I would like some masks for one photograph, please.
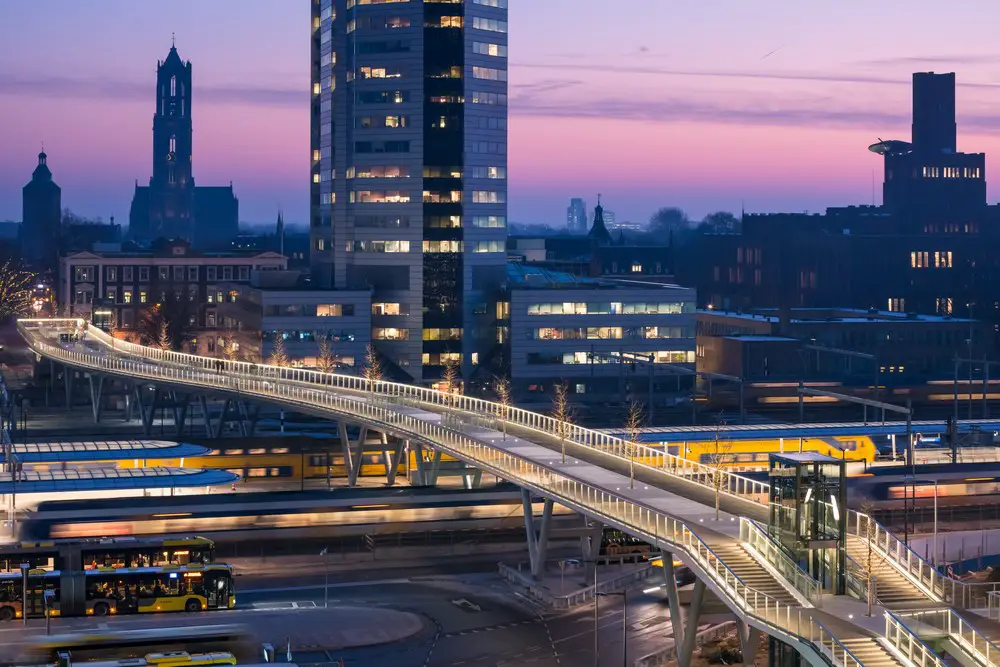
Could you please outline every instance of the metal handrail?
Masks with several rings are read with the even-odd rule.
[[[813,623],[817,626],[820,632],[819,638],[815,641],[825,652],[827,657],[832,660],[833,664],[839,667],[863,667],[864,663],[845,645],[819,620],[813,619]]]
[[[943,631],[975,660],[986,667],[998,667],[1000,663],[1000,649],[977,629],[958,613],[951,609],[936,609],[901,612],[897,612],[897,616],[902,617],[914,618],[920,622]]]
[[[114,338],[99,328],[77,318],[57,319],[24,319],[17,321],[20,330],[44,327],[69,331],[83,331],[85,336],[114,347],[114,351],[140,353],[147,358],[177,363],[185,366],[245,374],[252,373],[277,380],[308,383],[342,390],[409,399],[441,407],[482,415],[492,415],[514,426],[525,428],[619,457],[634,460],[635,465],[651,470],[670,472],[715,491],[717,484],[724,495],[764,504],[769,496],[769,485],[723,470],[591,429],[560,421],[543,414],[470,396],[452,394],[422,387],[386,381],[373,381],[356,376],[204,357],[147,347]]]
[[[915,667],[947,667],[943,660],[928,646],[905,624],[900,617],[890,611],[885,611],[885,639],[897,650]]]
[[[52,321],[19,321],[18,326],[37,353],[92,370],[105,371],[138,378],[214,388],[262,398],[302,409],[358,418],[395,435],[430,444],[477,467],[617,527],[654,544],[684,552],[744,614],[785,635],[813,643],[833,636],[814,621],[805,608],[785,604],[746,585],[684,521],[646,504],[593,485],[570,474],[511,453],[466,433],[460,422],[448,426],[426,420],[371,400],[372,396],[347,396],[327,390],[328,385],[314,388],[299,386],[297,377],[285,382],[271,382],[283,378],[270,373],[288,370],[265,366],[266,373],[250,374],[247,362],[230,362],[229,373],[214,372],[219,360],[183,354],[189,365],[173,367],[153,363],[155,359],[181,359],[180,355],[126,343],[129,353],[141,352],[147,361],[121,358],[119,341],[105,355],[52,345],[30,331],[33,325],[51,325]],[[93,327],[81,326],[74,319],[64,321],[101,343],[110,337]],[[335,376],[364,390],[372,385],[367,380],[345,376]],[[297,371],[317,375],[314,371]]]
[[[740,540],[750,545],[758,553],[813,605],[818,607],[822,606],[822,588],[819,582],[800,567],[768,533],[755,522],[745,517],[740,518]]]
[[[904,574],[908,574],[928,596],[939,601],[946,600],[946,588],[938,571],[906,545],[896,536],[870,516],[853,510],[848,510],[848,532],[869,541],[878,552]]]

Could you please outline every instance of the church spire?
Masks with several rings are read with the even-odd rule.
[[[593,225],[589,233],[590,238],[597,242],[600,245],[611,245],[613,241],[611,236],[605,225],[603,214],[604,209],[600,202],[602,197],[598,193],[598,202],[594,211],[594,220]]]

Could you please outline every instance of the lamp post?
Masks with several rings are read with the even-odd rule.
[[[27,626],[28,604],[28,576],[30,568],[30,563],[21,563],[20,568],[22,575],[22,625]]]
[[[46,635],[51,634],[51,610],[55,595],[54,590],[45,590],[43,596],[45,617],[46,621]]]
[[[627,590],[610,593],[604,593],[594,592],[597,597],[612,596],[621,596],[623,600],[622,619],[622,641],[623,645],[622,650],[622,663],[623,667],[627,667]],[[595,608],[596,606],[596,597],[595,598]],[[596,634],[596,626],[595,628],[595,636]]]
[[[328,608],[329,577],[329,567],[328,547],[324,547],[320,553],[324,558],[325,583],[324,586],[324,608]]]

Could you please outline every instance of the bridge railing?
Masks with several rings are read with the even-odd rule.
[[[680,550],[690,558],[689,564],[704,572],[718,590],[748,617],[785,635],[818,645],[832,637],[804,608],[786,604],[746,585],[684,521],[658,509],[495,447],[464,432],[460,425],[446,426],[415,417],[380,403],[328,391],[324,388],[274,381],[269,377],[215,372],[198,362],[185,366],[165,365],[111,355],[77,351],[75,345],[69,348],[33,336],[29,339],[37,353],[84,368],[123,375],[134,378],[216,388],[275,401],[307,411],[311,410],[336,416],[347,415],[404,438],[428,443],[479,468],[519,485],[668,550]]]
[[[745,517],[740,518],[740,540],[748,544],[782,575],[785,580],[792,584],[794,588],[816,607],[821,606],[822,600],[822,588],[819,582],[801,568],[795,561],[791,559],[765,530],[755,522]]]
[[[945,632],[957,644],[977,662],[985,667],[1000,667],[1000,649],[976,628],[960,615],[951,609],[936,609],[899,612],[895,613],[899,618],[912,618],[921,623]]]
[[[338,390],[363,393],[419,402],[445,409],[480,415],[490,415],[512,427],[529,429],[553,438],[561,439],[618,457],[633,460],[636,466],[671,473],[725,495],[766,505],[769,498],[769,485],[737,474],[595,430],[564,422],[543,414],[479,398],[443,392],[428,388],[386,381],[373,381],[353,375],[323,373],[317,370],[283,367],[206,357],[148,347],[114,338],[98,327],[90,325],[79,319],[23,319],[17,323],[23,333],[50,330],[81,330],[84,338],[107,346],[114,353],[125,353],[149,359],[212,371],[257,376],[276,380],[310,384]]]
[[[927,593],[941,600],[945,600],[948,585],[934,567],[919,556],[891,532],[870,516],[853,510],[849,510],[847,532],[871,541],[874,547],[898,569],[909,576]]]
[[[1000,582],[969,583],[943,575],[933,566],[916,553],[894,534],[868,515],[851,510],[848,514],[848,533],[871,540],[875,548],[899,570],[909,577],[932,598],[959,609],[973,609],[988,608],[989,593],[1000,590]]]
[[[886,610],[885,615],[885,630],[884,635],[888,642],[904,656],[909,663],[915,667],[947,667],[946,663],[912,631],[898,615]]]

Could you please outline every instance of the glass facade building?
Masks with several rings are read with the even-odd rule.
[[[507,0],[312,0],[311,261],[314,279],[320,286],[338,289],[372,288],[374,302],[382,305],[372,316],[373,341],[384,357],[418,381],[436,380],[445,361],[460,361],[464,378],[469,378],[475,364],[487,362],[500,346],[496,304],[505,279],[507,168]]]

